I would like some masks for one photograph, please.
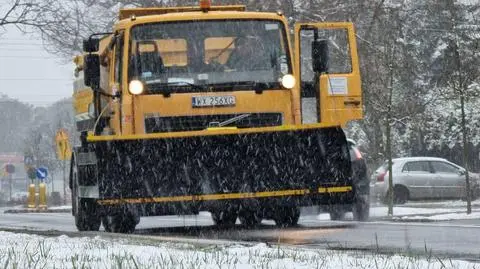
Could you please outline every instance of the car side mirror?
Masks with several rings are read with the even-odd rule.
[[[324,39],[319,39],[321,40],[316,40],[312,41],[312,59],[313,71],[317,73],[324,73],[328,72],[329,66],[329,53],[328,40]]]
[[[466,175],[466,171],[463,169],[459,169],[458,173],[460,174],[458,175],[464,176],[462,175]]]
[[[98,89],[100,85],[100,58],[98,54],[88,54],[84,56],[84,84],[89,87],[96,89]]]

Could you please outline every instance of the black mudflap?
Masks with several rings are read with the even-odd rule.
[[[342,186],[351,186],[351,167],[345,135],[340,128],[324,128],[293,131],[199,137],[112,141],[94,143],[98,161],[99,191],[101,199],[147,198],[158,197],[173,197],[193,195],[228,193],[244,193],[307,189],[317,192],[319,187]]]

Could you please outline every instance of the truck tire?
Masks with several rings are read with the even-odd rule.
[[[82,198],[79,196],[78,179],[78,168],[75,162],[72,167],[73,168],[72,175],[73,190],[72,191],[72,212],[74,216],[75,220],[75,225],[79,231],[98,231],[101,224],[101,220],[98,213],[98,206],[95,199],[87,198]]]
[[[237,212],[228,210],[216,210],[211,212],[212,219],[215,224],[216,225],[220,227],[230,227],[235,225],[237,217]]]
[[[359,195],[355,200],[355,202],[352,207],[352,212],[354,220],[359,221],[368,221],[369,217],[370,202],[369,201],[369,195]]]
[[[252,210],[244,209],[239,212],[239,217],[240,223],[244,226],[249,228],[254,227],[260,225],[263,218],[261,213],[255,210]]]
[[[345,211],[343,207],[342,206],[332,205],[329,210],[330,219],[334,221],[336,221],[343,220],[345,216]]]
[[[300,209],[297,207],[290,207],[284,206],[286,207],[279,207],[275,213],[274,220],[277,226],[280,227],[289,227],[296,226],[299,220],[300,214]]]
[[[130,213],[126,213],[128,214],[119,214],[108,216],[106,216],[102,217],[102,223],[104,228],[106,232],[117,233],[133,233],[135,230],[137,223],[134,215]]]

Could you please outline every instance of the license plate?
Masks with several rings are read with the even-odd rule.
[[[192,107],[203,107],[222,106],[233,106],[237,103],[236,102],[235,96],[193,96],[192,99]]]

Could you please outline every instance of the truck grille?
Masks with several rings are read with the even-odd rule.
[[[190,116],[166,117],[151,117],[145,118],[145,127],[146,133],[172,132],[189,131],[194,131],[203,130],[209,127],[216,127],[217,123],[221,123],[231,119],[246,114],[244,113],[240,114],[232,114],[212,115]],[[282,113],[246,113],[250,114],[248,117],[242,118],[227,125],[221,126],[224,127],[251,128],[258,127],[278,126],[282,124]]]

